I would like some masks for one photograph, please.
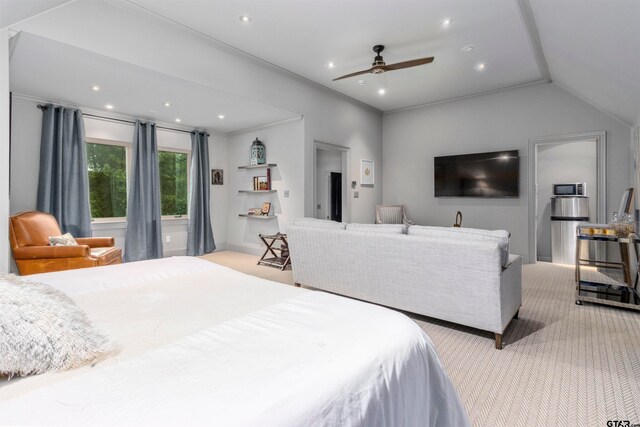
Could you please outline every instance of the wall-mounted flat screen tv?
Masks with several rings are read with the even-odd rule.
[[[511,198],[519,196],[519,161],[518,150],[434,157],[434,189],[435,197],[470,197]]]

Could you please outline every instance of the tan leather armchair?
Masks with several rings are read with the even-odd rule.
[[[16,264],[21,275],[25,275],[114,264],[122,263],[121,249],[114,247],[115,242],[113,237],[76,238],[77,246],[49,246],[49,236],[58,236],[62,233],[56,220],[52,215],[42,212],[30,211],[20,213],[10,218],[10,243]]]

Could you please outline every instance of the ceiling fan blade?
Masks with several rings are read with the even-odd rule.
[[[381,67],[384,71],[389,71],[403,69],[431,63],[434,59],[434,57],[427,57],[429,58],[424,58],[407,61],[402,62],[393,64],[385,65]]]
[[[337,78],[333,79],[333,81],[335,81],[351,77],[368,73],[371,73],[375,67],[373,67],[367,70],[364,70],[356,72],[341,76]]]

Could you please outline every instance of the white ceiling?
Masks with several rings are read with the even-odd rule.
[[[220,132],[229,132],[284,120],[298,116],[290,112],[163,74],[81,49],[27,33],[21,32],[17,37],[10,64],[11,90],[16,93],[105,111],[105,104],[113,105],[113,112],[162,122],[175,123],[175,118],[181,118],[181,125],[207,129]],[[92,91],[92,85],[99,85],[100,91]],[[226,117],[222,120],[218,118],[219,113]],[[170,102],[170,107],[163,106],[166,101]]]
[[[253,1],[129,0],[138,5],[295,73],[385,111],[448,99],[541,80],[541,75],[535,60],[517,3],[513,0],[397,1],[285,1],[271,0]],[[352,72],[370,68],[374,55],[372,45],[385,44],[383,55],[387,64],[430,56],[436,57],[433,64],[376,75],[369,75],[332,82],[333,78]],[[250,24],[243,24],[238,18],[245,14],[253,17]],[[484,72],[477,72],[473,66],[480,62],[487,63]],[[445,31],[440,24],[446,18],[452,19],[452,24]],[[465,53],[460,49],[469,43],[475,46],[471,52]],[[325,66],[330,60],[336,63],[332,71]],[[360,77],[368,81],[363,87],[357,83]],[[384,97],[377,94],[380,88],[387,89]]]
[[[598,0],[564,1],[530,0],[539,31],[543,50],[548,63],[553,81],[589,102],[618,117],[628,124],[633,124],[640,119],[640,0]]]
[[[443,101],[549,79],[592,104],[628,124],[636,123],[640,113],[640,0],[308,0],[302,1],[256,0],[106,0],[128,12],[139,10],[143,15],[160,17],[191,29],[275,65],[384,111]],[[369,67],[374,55],[370,47],[380,43],[388,47],[383,54],[387,64],[427,56],[435,56],[433,64],[377,75],[365,75],[366,85],[358,85],[359,77],[333,82],[334,77]],[[4,12],[6,4],[21,8],[14,16],[26,13],[25,1],[0,0]],[[484,72],[477,72],[473,66],[480,62],[487,63]],[[239,17],[246,14],[252,17],[250,25],[240,22]],[[440,24],[447,17],[453,21],[448,29],[441,28]],[[475,46],[469,53],[460,51],[467,43]],[[325,67],[330,60],[337,64],[334,70]],[[387,89],[384,96],[377,95],[379,87]],[[58,12],[73,6],[62,5]],[[61,1],[50,0],[52,6]]]
[[[0,28],[4,28],[11,25],[63,4],[68,2],[71,0],[0,0]]]

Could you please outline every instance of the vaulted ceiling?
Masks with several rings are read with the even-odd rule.
[[[640,0],[389,0],[293,1],[271,0],[252,1],[138,0],[107,0],[115,5],[151,16],[233,47],[239,54],[252,56],[384,111],[445,101],[542,81],[552,81],[590,103],[630,125],[637,121],[640,114]],[[376,75],[370,74],[334,82],[333,78],[351,72],[369,68],[374,55],[371,49],[374,44],[385,44],[384,59],[388,64],[428,56],[435,56],[433,64]],[[14,10],[10,15],[23,19],[26,1],[0,0],[0,6]],[[65,8],[61,1],[41,0],[34,3]],[[250,22],[242,22],[241,16],[250,16]],[[2,26],[8,25],[3,11]],[[479,71],[476,66],[482,63],[485,67]],[[32,3],[28,13],[35,13]]]

